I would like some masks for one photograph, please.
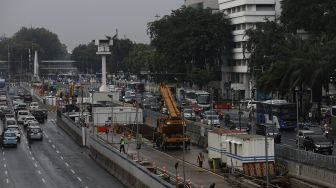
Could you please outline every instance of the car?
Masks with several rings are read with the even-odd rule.
[[[9,130],[15,132],[17,137],[17,141],[20,142],[21,138],[21,135],[19,126],[16,124],[14,125],[9,125],[7,126],[7,130]]]
[[[296,139],[296,145],[299,145],[299,147],[303,147],[303,140],[308,136],[317,134],[313,131],[309,130],[299,130],[298,133],[298,135]]]
[[[16,122],[15,118],[12,118],[10,117],[5,119],[5,124],[4,122],[5,128],[6,128],[11,125],[17,125],[17,120]]]
[[[320,154],[327,153],[330,155],[332,155],[333,151],[333,143],[329,140],[323,135],[309,135],[308,137],[307,135],[303,141],[303,146],[305,150],[311,150],[316,153],[322,153]]]
[[[39,107],[39,106],[37,102],[31,102],[29,107],[31,111],[32,110],[40,108]]]
[[[12,146],[17,147],[17,136],[15,132],[8,130],[4,132],[3,132],[1,136],[2,145],[5,147]]]
[[[17,123],[19,124],[23,124],[24,122],[24,118],[30,114],[28,110],[19,110],[17,113]]]
[[[266,126],[263,124],[256,124],[256,133],[260,135],[265,135],[266,133],[266,128],[267,130],[268,137],[272,137],[274,138],[274,142],[277,143],[281,143],[281,134],[279,130],[276,126],[277,125],[272,125]]]
[[[39,110],[32,110],[31,112],[32,116],[34,116],[36,120],[40,123],[44,123],[47,118],[47,112],[46,110],[42,110],[38,109]]]
[[[209,111],[204,111],[200,113],[200,118],[202,119],[206,117],[208,115],[217,115],[217,112],[212,110],[207,110]]]
[[[208,125],[214,125],[216,127],[220,127],[220,123],[218,115],[206,115],[204,119],[202,120],[203,122],[204,123]]]
[[[25,129],[31,121],[35,121],[36,123],[36,120],[34,116],[28,115],[30,116],[26,116],[24,119],[24,122],[23,123]]]
[[[42,127],[40,127],[37,125],[31,125],[27,127],[27,138],[31,140],[43,140],[43,132],[41,128]]]
[[[27,103],[31,103],[33,100],[31,95],[30,94],[26,94],[22,97],[24,98],[24,102]]]
[[[126,91],[124,96],[123,97],[123,101],[126,103],[133,103],[136,99],[136,93],[132,91]]]
[[[192,109],[190,108],[187,108],[183,109],[183,115],[185,119],[196,121],[196,116]]]

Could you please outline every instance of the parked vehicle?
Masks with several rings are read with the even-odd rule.
[[[31,140],[43,140],[43,132],[41,128],[42,127],[40,127],[36,125],[31,125],[27,127],[27,138]]]
[[[305,149],[306,150],[311,150],[314,152],[323,154],[324,153],[328,153],[330,156],[333,152],[333,143],[324,136],[322,135],[308,135],[310,136],[306,136],[303,142],[303,146]]]

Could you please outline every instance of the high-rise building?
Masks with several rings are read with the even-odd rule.
[[[233,38],[234,44],[232,58],[227,61],[222,67],[222,92],[224,98],[232,98],[236,100],[246,98],[250,98],[255,85],[254,81],[250,77],[250,73],[251,67],[248,66],[248,59],[251,54],[243,54],[243,45],[249,38],[244,34],[247,29],[256,27],[257,23],[264,22],[267,17],[271,21],[280,14],[280,0],[218,0],[219,7],[219,11],[222,11],[231,21],[233,33]]]
[[[209,8],[214,10],[218,10],[219,8],[218,4],[218,0],[186,0],[185,3],[185,4],[188,8],[189,6],[192,7]]]

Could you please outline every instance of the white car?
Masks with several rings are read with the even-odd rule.
[[[208,115],[203,119],[203,123],[208,124],[206,125],[211,125],[211,124],[217,127],[221,127],[220,126],[219,116],[217,115]]]
[[[30,115],[28,116],[26,116],[24,120],[24,123],[23,124],[25,128],[27,127],[30,122],[35,121],[36,121],[35,117]]]
[[[24,120],[24,118],[30,114],[28,110],[19,110],[17,114],[17,120],[18,124],[23,124]]]
[[[18,125],[10,125],[6,127],[8,128],[7,129],[11,131],[16,133],[18,143],[19,141],[20,143],[21,136],[20,129]]]
[[[30,110],[38,109],[39,107],[38,103],[36,102],[32,102],[30,105]]]

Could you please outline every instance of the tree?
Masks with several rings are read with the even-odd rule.
[[[135,74],[139,74],[141,70],[153,70],[152,66],[154,62],[155,54],[151,46],[150,46],[146,44],[140,44],[134,44],[134,47],[126,58],[124,58],[123,63],[127,70],[130,70],[130,72]]]
[[[172,11],[171,15],[167,15],[160,19],[148,24],[148,30],[151,40],[151,44],[155,49],[158,55],[157,57],[166,59],[165,64],[160,61],[155,62],[160,63],[160,67],[165,67],[167,71],[172,73],[188,75],[192,74],[192,67],[199,69],[207,70],[211,72],[218,69],[221,65],[226,55],[230,53],[232,48],[232,36],[230,22],[222,13],[214,13],[209,9],[194,8],[188,7],[189,8],[182,7],[182,8]]]
[[[110,71],[108,72],[114,73],[120,70],[126,70],[126,68],[124,64],[123,63],[124,60],[129,54],[133,48],[134,45],[132,41],[131,40],[126,38],[127,39],[114,39],[113,41],[113,45],[111,49],[112,53],[112,59],[109,61],[112,63],[108,64],[107,69]]]
[[[82,45],[82,44],[74,48],[72,52],[71,59],[75,60],[76,61],[75,65],[81,73],[82,72],[88,72],[92,73],[101,72],[101,59],[99,55],[96,55],[97,49],[97,45],[96,47],[92,41],[91,43],[90,43],[86,45]]]

